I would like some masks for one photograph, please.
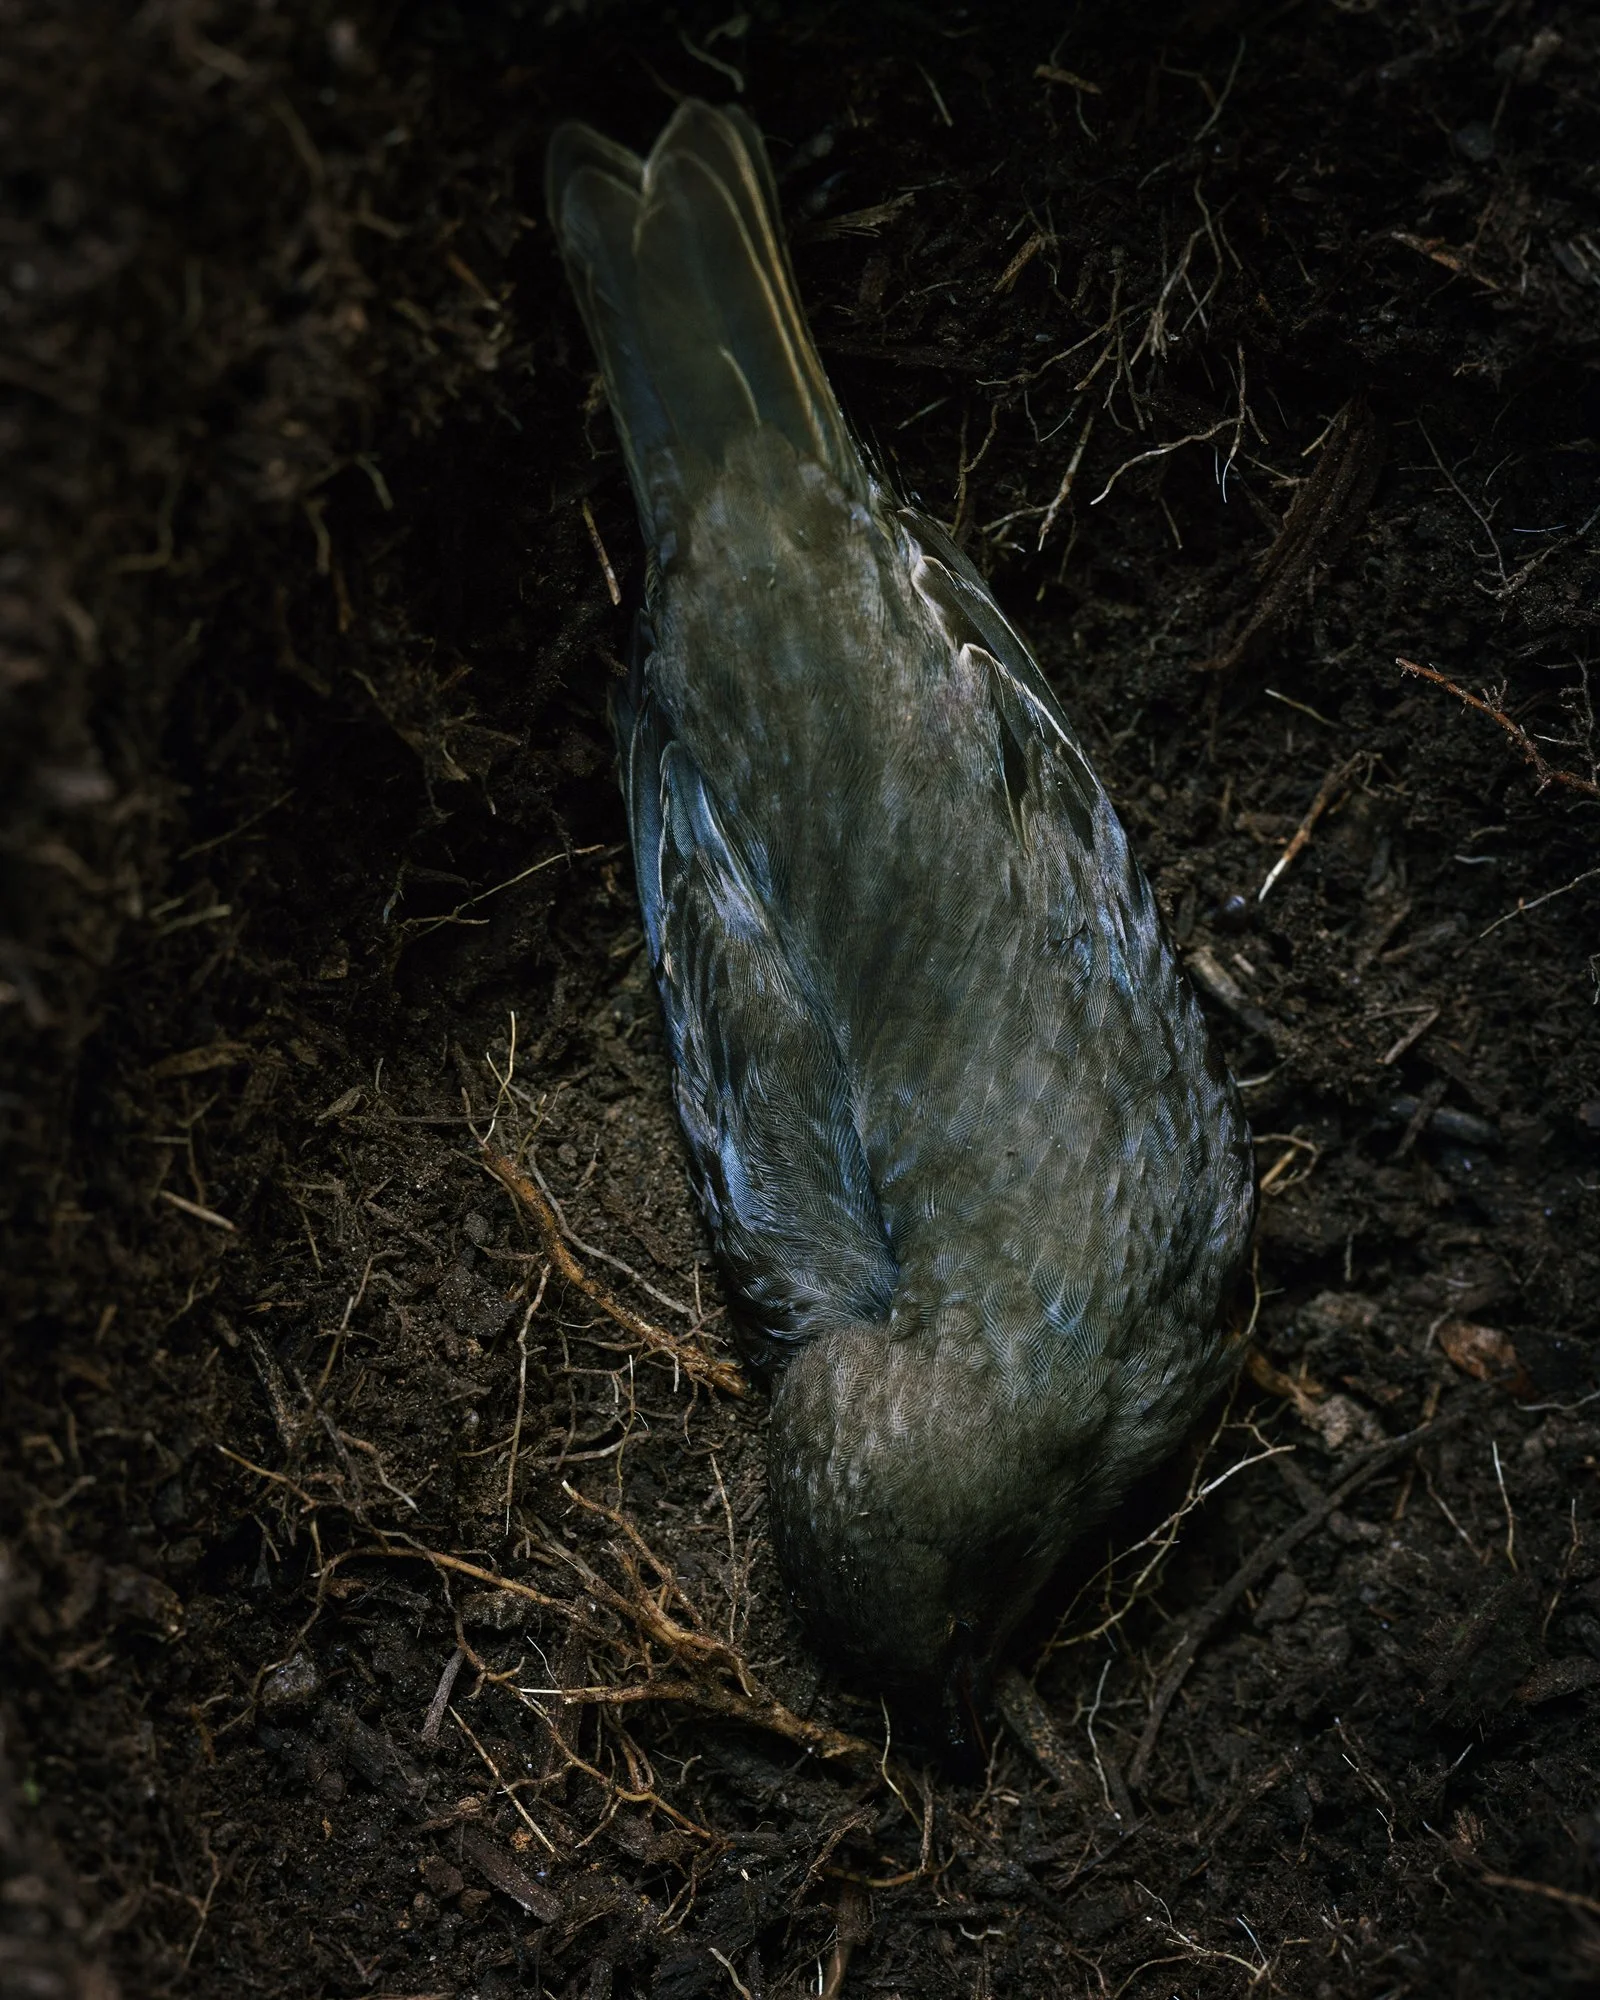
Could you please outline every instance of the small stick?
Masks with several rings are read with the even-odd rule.
[[[285,1487],[297,1497],[306,1508],[314,1512],[322,1503],[313,1498],[300,1486],[283,1474],[256,1464],[225,1446],[213,1440],[213,1446],[219,1453],[257,1476]]]
[[[467,898],[446,915],[402,920],[399,927],[407,936],[420,937],[442,927],[455,923],[474,925],[487,920],[468,920],[463,917],[463,912],[564,860],[570,862],[602,851],[605,843],[597,843],[583,848],[560,851],[524,868],[515,875]]]
[[[581,511],[594,549],[600,564],[613,606],[619,608],[622,598],[620,588],[589,503],[586,498],[581,501]]]
[[[669,1701],[706,1715],[734,1721],[773,1733],[824,1759],[860,1759],[877,1769],[880,1755],[877,1747],[859,1738],[799,1716],[772,1696],[749,1696],[707,1681],[684,1679],[616,1685],[606,1684],[575,1688],[519,1688],[520,1695],[555,1698],[570,1704],[610,1706],[649,1701]]]
[[[1396,1525],[1403,1520],[1416,1475],[1416,1463],[1414,1458],[1406,1467],[1391,1518]],[[1425,1403],[1422,1415],[1424,1424],[1430,1422],[1435,1416],[1444,1385],[1441,1379],[1436,1378],[1431,1387]]]
[[[358,1289],[347,1297],[341,1320],[312,1398],[313,1403],[319,1403],[337,1361],[353,1312],[362,1303],[376,1258],[375,1253],[368,1256]]]
[[[947,128],[953,127],[954,121],[935,80],[920,62],[913,62],[927,84],[941,119]]]
[[[1116,468],[1098,494],[1089,502],[1089,506],[1098,506],[1107,498],[1120,477],[1127,471],[1140,464],[1164,457],[1190,444],[1212,441],[1219,434],[1233,427],[1232,420],[1222,419],[1203,432],[1192,433],[1171,442],[1134,454]]]
[[[651,1566],[666,1589],[669,1601],[677,1601],[694,1626],[703,1633],[703,1622],[697,1609],[680,1584],[671,1565],[653,1551],[632,1521],[621,1511],[591,1499],[563,1479],[562,1490],[575,1505],[602,1518],[623,1533],[637,1553]],[[725,1649],[728,1660],[737,1661],[737,1655],[730,1649]],[[712,1641],[714,1647],[720,1656],[724,1651],[719,1641]],[[652,1611],[659,1612],[661,1607],[652,1603]],[[635,1583],[639,1581],[636,1571],[631,1571]],[[619,1600],[619,1607],[626,1609],[625,1601]],[[668,1636],[668,1644],[675,1642]]]
[[[1380,1060],[1380,1067],[1393,1065],[1434,1026],[1443,1011],[1442,1006],[1434,1005],[1402,1034]]]
[[[457,1646],[445,1666],[419,1735],[422,1741],[431,1744],[437,1741],[459,1671],[466,1657],[464,1650]]]
[[[1407,1156],[1431,1121],[1442,1102],[1448,1086],[1447,1078],[1440,1077],[1434,1079],[1423,1091],[1416,1110],[1408,1123],[1394,1157],[1398,1161]]]
[[[164,1188],[158,1191],[160,1198],[180,1211],[211,1226],[230,1234],[238,1233],[236,1223],[211,1209]]]
[[[1036,65],[1034,72],[1035,79],[1063,85],[1095,95],[1103,94],[1103,87],[1063,67],[1048,63]]]
[[[1308,844],[1315,826],[1342,786],[1365,759],[1365,753],[1359,753],[1329,771],[1302,821],[1277,861],[1267,875],[1258,893],[1258,903],[1264,901],[1271,889]]]
[[[1425,1489],[1445,1519],[1476,1561],[1481,1564],[1487,1561],[1487,1552],[1481,1554],[1436,1487],[1429,1471],[1424,1466],[1423,1474]]]
[[[1080,432],[1056,495],[1045,512],[1038,536],[1037,549],[1042,549],[1060,510],[1069,497],[1083,458],[1098,412],[1098,405],[1092,405]]]
[[[700,1345],[678,1340],[617,1301],[583,1270],[567,1247],[549,1203],[531,1179],[509,1160],[484,1144],[480,1156],[485,1169],[498,1179],[531,1216],[544,1240],[546,1252],[563,1277],[594,1302],[607,1316],[654,1352],[669,1358],[693,1379],[737,1397],[745,1393],[743,1378],[734,1363],[709,1357]]]
[[[614,1644],[614,1635],[567,1601],[457,1557],[438,1552],[408,1538],[403,1544],[378,1544],[347,1551],[332,1560],[338,1562],[353,1554],[365,1559],[424,1561],[438,1568],[466,1576],[488,1587],[516,1596],[541,1608],[555,1612],[592,1639],[607,1644]]]
[[[730,1555],[728,1634],[729,1645],[733,1647],[736,1643],[735,1629],[738,1599],[738,1556],[734,1520],[722,1476],[714,1452],[710,1456],[710,1464],[725,1517]]]
[[[1320,1157],[1320,1148],[1313,1142],[1292,1134],[1263,1134],[1257,1136],[1255,1143],[1285,1141],[1285,1149],[1261,1178],[1258,1185],[1261,1195],[1268,1195],[1276,1190],[1291,1166],[1301,1155],[1308,1154],[1310,1158],[1304,1169],[1283,1185],[1291,1186],[1303,1181],[1315,1167]]]
[[[1100,1709],[1104,1687],[1113,1658],[1108,1653],[1086,1721],[1086,1732],[1105,1807],[1115,1817],[1121,1817],[1113,1804],[1105,1768],[1096,1738],[1094,1725]]]
[[[211,1870],[211,1879],[203,1901],[192,1896],[186,1899],[196,1908],[198,1915],[198,1924],[184,1955],[183,1964],[185,1969],[189,1968],[209,1918],[216,1890],[221,1879],[222,1871],[220,1863],[207,1844],[206,1851]]]
[[[1544,1644],[1549,1625],[1559,1605],[1580,1549],[1582,1541],[1576,1518],[1576,1499],[1569,1502],[1570,1534],[1569,1547],[1563,1559],[1556,1587],[1542,1620],[1540,1631],[1540,1644]]]
[[[1481,942],[1494,932],[1513,919],[1573,890],[1587,881],[1600,875],[1600,867],[1586,870],[1564,885],[1530,900],[1519,898],[1515,907],[1498,918],[1479,934],[1477,942]]]
[[[1021,273],[1037,254],[1049,244],[1050,240],[1043,232],[1036,229],[1012,258],[992,288],[992,295],[1004,295],[1011,291]]]
[[[538,1716],[551,1735],[552,1747],[564,1760],[565,1768],[581,1771],[612,1797],[612,1806],[600,1823],[604,1825],[620,1803],[644,1804],[662,1812],[686,1833],[711,1843],[717,1843],[718,1836],[683,1813],[652,1790],[626,1791],[612,1778],[575,1752],[561,1734],[549,1713],[528,1696],[525,1690],[517,1689],[519,1699]],[[519,1779],[516,1783],[538,1782]]]
[[[387,1476],[380,1453],[374,1445],[336,1426],[326,1412],[321,1412],[321,1419],[323,1427],[359,1492],[360,1482],[341,1447],[348,1446],[362,1451],[374,1461],[380,1483],[415,1513],[420,1513],[416,1500]]]
[[[530,1161],[531,1176],[548,1204],[564,1239],[575,1252],[606,1264],[629,1278],[637,1287],[669,1310],[695,1322],[696,1329],[705,1320],[703,1312],[698,1306],[692,1308],[654,1286],[634,1267],[615,1255],[580,1238],[569,1225],[560,1204],[534,1162]]]
[[[1264,687],[1263,692],[1270,698],[1289,708],[1306,715],[1326,727],[1335,728],[1339,725],[1311,706],[1287,696],[1269,687]]]

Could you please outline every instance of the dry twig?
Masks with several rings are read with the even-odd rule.
[[[448,1712],[493,1776],[497,1788],[508,1798],[529,1831],[545,1848],[553,1856],[557,1850],[549,1838],[531,1817],[516,1794],[514,1787],[505,1778],[491,1755],[453,1705],[448,1705]]]
[[[580,503],[582,515],[593,547],[602,571],[612,605],[617,608],[622,603],[622,595],[615,572],[605,547],[589,502],[585,497]]]
[[[1370,762],[1370,753],[1359,752],[1335,767],[1328,773],[1300,824],[1264,880],[1258,894],[1258,902],[1264,901],[1273,887],[1308,844],[1317,823],[1342,789],[1362,765]]]
[[[1504,1875],[1484,1868],[1479,1865],[1479,1877],[1486,1885],[1505,1888],[1558,1903],[1570,1908],[1583,1911],[1592,1916],[1600,1916],[1600,1899],[1528,1878]]]
[[[406,937],[419,938],[439,928],[454,924],[469,925],[487,921],[464,918],[463,912],[551,867],[564,860],[570,862],[602,851],[602,843],[575,850],[563,850],[527,867],[511,877],[469,897],[447,914],[436,916],[402,919],[398,927]]]
[[[179,1195],[169,1189],[163,1188],[158,1191],[160,1198],[179,1211],[212,1227],[229,1234],[238,1234],[237,1226],[232,1220],[209,1208]]]

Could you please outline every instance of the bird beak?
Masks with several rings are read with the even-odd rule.
[[[985,1717],[986,1677],[973,1652],[967,1634],[961,1633],[945,1684],[941,1706],[941,1749],[953,1775],[966,1782],[978,1783],[987,1771],[991,1744]]]

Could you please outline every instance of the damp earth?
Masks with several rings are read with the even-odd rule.
[[[0,1065],[0,1381],[0,1995],[53,1996],[801,1996],[1535,1996],[1600,1983],[1600,1369],[1600,869],[1592,656],[1600,623],[1600,24],[1561,0],[1206,0],[1148,8],[354,4],[0,5]],[[1237,1389],[1071,1562],[1009,1652],[981,1779],[961,1781],[896,1743],[874,1691],[837,1683],[806,1652],[774,1572],[764,1523],[762,1395],[743,1381],[686,1186],[604,717],[642,578],[623,469],[541,213],[541,147],[563,115],[645,145],[688,93],[746,104],[770,138],[801,288],[831,377],[883,474],[949,526],[1033,645],[1120,807],[1247,1100],[1264,1198]]]

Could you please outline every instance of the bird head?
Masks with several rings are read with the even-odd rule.
[[[1041,1494],[1037,1458],[1024,1440],[997,1436],[1010,1422],[984,1383],[956,1379],[978,1365],[970,1356],[931,1358],[925,1345],[886,1338],[881,1329],[846,1327],[821,1337],[793,1356],[774,1378],[769,1462],[771,1515],[777,1560],[814,1645],[857,1686],[885,1699],[896,1738],[940,1757],[948,1767],[980,1774],[986,1755],[991,1663],[1077,1527],[1071,1480]]]

